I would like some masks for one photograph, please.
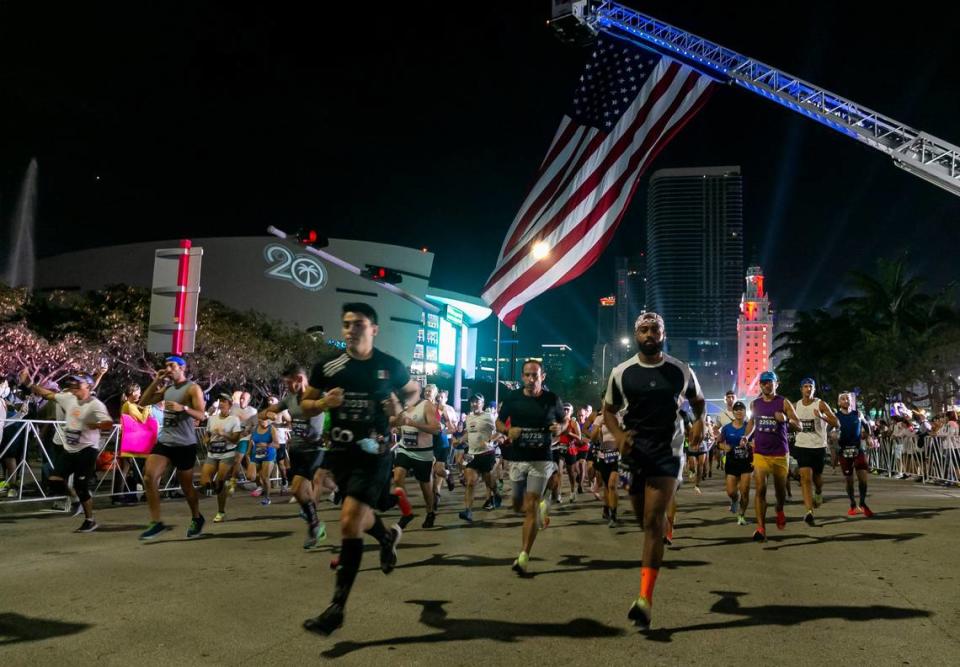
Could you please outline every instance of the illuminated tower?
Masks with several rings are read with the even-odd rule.
[[[758,377],[762,372],[772,369],[770,357],[772,351],[773,329],[773,319],[770,312],[769,300],[765,290],[763,273],[759,266],[750,266],[746,276],[746,290],[742,297],[737,327],[738,337],[738,361],[737,392],[739,397],[751,397],[759,394]]]

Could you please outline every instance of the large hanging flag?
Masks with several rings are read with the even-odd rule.
[[[494,270],[481,295],[503,322],[512,326],[526,303],[544,292],[578,277],[594,263],[611,239],[627,207],[642,173],[669,141],[703,106],[712,87],[710,79],[680,62],[605,35],[599,36],[576,90],[572,105],[563,119],[533,184],[506,236]]]

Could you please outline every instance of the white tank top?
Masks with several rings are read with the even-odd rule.
[[[796,446],[802,448],[826,448],[826,422],[821,418],[819,409],[820,399],[814,399],[810,405],[804,405],[802,398],[794,406],[798,418],[801,423],[803,430],[796,434]]]
[[[433,435],[419,430],[411,426],[403,426],[401,430],[402,440],[400,446],[404,449],[412,451],[421,450],[433,450]],[[425,411],[428,405],[433,409],[436,409],[433,403],[422,399],[418,404],[404,412],[405,416],[415,423],[420,424],[426,424]]]

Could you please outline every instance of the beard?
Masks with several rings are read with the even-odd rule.
[[[642,353],[648,356],[654,356],[660,353],[663,348],[663,341],[645,341],[639,344],[639,348]]]

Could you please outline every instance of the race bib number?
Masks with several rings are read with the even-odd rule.
[[[345,392],[342,405],[338,409],[338,421],[367,422],[371,421],[374,415],[374,402],[366,392]]]
[[[741,460],[749,458],[750,454],[749,448],[742,446],[738,446],[733,449],[733,454],[735,459],[741,459]]]
[[[217,442],[212,442],[209,447],[209,453],[219,454],[227,452],[227,444],[222,441]]]
[[[620,460],[620,456],[619,452],[614,450],[614,451],[602,451],[602,457],[605,463],[610,464],[616,463]]]
[[[258,445],[255,451],[255,457],[260,458],[265,458],[267,455],[267,447]]]
[[[521,434],[517,444],[522,447],[537,447],[535,448],[543,447],[545,442],[544,431],[539,428],[521,428]]]
[[[178,426],[180,420],[179,413],[174,412],[170,411],[164,411],[163,416],[163,428],[174,428]]]
[[[418,441],[418,432],[414,429],[409,430],[405,427],[402,432],[402,443],[405,448],[416,448]]]
[[[842,450],[842,456],[846,458],[854,458],[858,455],[860,451],[858,447],[844,447]]]
[[[293,436],[302,440],[306,440],[309,438],[310,430],[310,423],[306,420],[292,420],[291,429]]]
[[[761,432],[770,433],[775,433],[778,429],[779,424],[774,417],[766,416],[759,416],[757,419],[757,430]]]
[[[801,422],[802,432],[813,432],[815,429],[815,421],[812,419],[802,419]]]
[[[79,444],[81,434],[81,430],[69,429],[65,429],[65,441],[67,445],[71,446],[75,446]]]

